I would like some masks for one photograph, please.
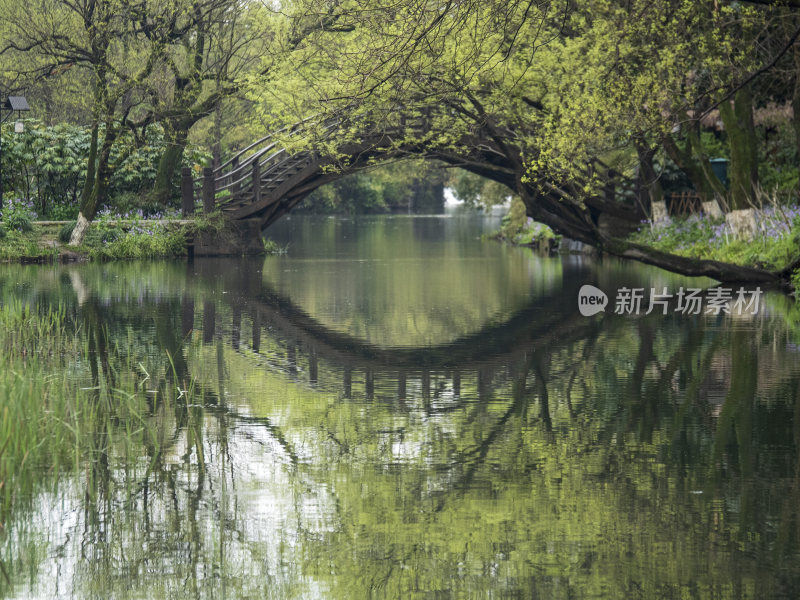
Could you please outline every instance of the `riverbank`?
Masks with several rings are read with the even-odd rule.
[[[220,232],[225,225],[218,218],[203,218],[195,220],[173,219],[103,219],[93,222],[81,246],[69,246],[69,240],[75,221],[43,221],[31,222],[19,228],[7,229],[0,224],[0,262],[42,263],[59,262],[85,262],[99,260],[151,259],[184,257],[191,254],[195,237],[201,234],[212,234]],[[270,240],[264,240],[264,254],[279,254],[284,250]]]
[[[800,208],[775,204],[749,211],[749,231],[735,231],[723,216],[718,217],[696,214],[680,218],[669,218],[657,224],[645,221],[637,231],[623,240],[618,240],[620,247],[631,247],[631,256],[613,252],[609,253],[625,258],[630,258],[658,266],[677,273],[692,274],[677,266],[671,269],[645,258],[650,255],[658,255],[662,258],[674,257],[675,261],[703,263],[738,268],[742,271],[740,282],[753,282],[772,281],[784,288],[790,287],[795,293],[800,289]],[[539,252],[584,253],[585,248],[597,249],[556,234],[547,226],[528,217],[523,207],[512,203],[511,210],[503,219],[500,229],[486,237],[513,245],[530,247]],[[715,278],[713,271],[708,273],[697,273]]]
[[[689,258],[719,261],[776,272],[783,271],[795,267],[789,277],[790,283],[796,292],[800,287],[800,269],[796,265],[800,248],[800,208],[773,206],[754,211],[754,226],[749,233],[736,233],[724,218],[699,215],[677,218],[655,225],[648,222],[627,239],[631,242],[647,246],[658,251]]]

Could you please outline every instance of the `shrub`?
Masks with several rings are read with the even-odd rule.
[[[8,229],[19,231],[25,233],[32,231],[34,217],[32,203],[26,201],[21,199],[15,200],[8,200],[2,212],[3,222]]]
[[[58,240],[62,243],[69,243],[74,229],[78,221],[73,221],[67,223],[62,226],[58,234]]]
[[[19,214],[8,217],[5,220],[7,226],[12,229],[25,233],[32,231],[33,227],[32,220],[26,215]]]
[[[47,213],[47,217],[52,220],[61,220],[68,221],[77,219],[79,210],[77,205],[59,204],[50,204]]]
[[[108,244],[116,241],[123,235],[117,226],[101,220],[93,221],[86,234],[84,243],[89,246],[95,245]]]
[[[287,253],[288,248],[279,244],[273,240],[265,238],[263,241],[265,253],[271,255],[282,255]]]
[[[133,231],[123,235],[117,234],[117,238],[107,243],[99,243],[95,240],[88,240],[87,234],[87,245],[90,249],[90,257],[94,259],[121,259],[171,257],[184,255],[186,251],[185,235],[181,230],[168,231],[163,227],[154,227],[150,229],[135,227]]]

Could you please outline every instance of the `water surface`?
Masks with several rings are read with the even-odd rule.
[[[60,360],[60,373],[81,387],[119,386],[143,399],[139,414],[105,420],[99,429],[74,432],[94,450],[75,466],[31,465],[34,484],[28,496],[17,498],[3,530],[1,550],[7,598],[68,598],[797,598],[800,594],[800,413],[800,335],[789,299],[772,293],[759,316],[663,315],[581,317],[576,292],[586,282],[610,291],[624,285],[677,287],[691,282],[641,265],[582,257],[546,257],[479,239],[497,220],[463,217],[291,218],[269,233],[290,252],[266,259],[58,266],[0,266],[0,300],[63,307],[82,346]]]

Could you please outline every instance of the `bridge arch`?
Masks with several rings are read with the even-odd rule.
[[[460,151],[423,142],[423,134],[431,131],[427,115],[396,128],[364,125],[364,134],[338,142],[337,136],[351,137],[353,129],[338,118],[318,123],[307,120],[270,134],[255,142],[215,169],[207,169],[202,179],[185,181],[181,187],[192,195],[194,189],[201,186],[204,210],[219,208],[230,221],[249,222],[249,230],[257,235],[290,211],[316,188],[371,165],[400,156],[414,156],[439,160],[503,184],[522,198],[529,216],[551,227],[556,233],[584,242],[612,255],[635,260],[691,276],[705,276],[729,282],[787,283],[793,267],[777,272],[708,260],[699,260],[661,252],[620,239],[636,228],[646,216],[641,203],[631,194],[619,194],[613,171],[596,160],[587,166],[584,180],[573,176],[564,181],[541,179],[532,182],[527,177],[521,142],[512,130],[488,122],[459,143]],[[313,128],[335,151],[323,152],[292,143]],[[596,177],[603,181],[602,194],[586,195],[586,182]],[[408,133],[420,132],[419,142]]]
[[[406,130],[385,130],[369,132],[357,142],[344,143],[337,148],[337,157],[331,157],[312,150],[293,151],[289,148],[292,138],[303,133],[302,123],[266,136],[248,146],[214,170],[207,177],[193,181],[197,188],[213,189],[214,204],[231,220],[257,220],[260,228],[265,229],[289,212],[315,189],[369,167],[402,157],[414,157],[436,160],[459,167],[507,186],[511,190],[515,190],[515,172],[506,165],[498,164],[496,151],[494,160],[489,156],[488,147],[472,156],[457,155],[450,152],[433,150],[422,145],[408,144],[398,146],[394,143]],[[336,124],[328,124],[325,129],[335,135]]]

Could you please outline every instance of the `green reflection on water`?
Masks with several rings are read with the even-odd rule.
[[[71,345],[67,358],[16,356],[16,367],[37,362],[75,387],[116,387],[126,394],[84,392],[97,408],[90,421],[74,417],[85,428],[67,443],[81,446],[74,463],[28,467],[29,487],[7,514],[0,553],[12,584],[4,587],[6,597],[317,597],[795,598],[800,590],[798,559],[800,338],[782,296],[770,297],[770,310],[755,318],[579,316],[575,307],[576,290],[586,281],[608,289],[637,280],[648,286],[680,284],[680,280],[620,263],[544,259],[505,249],[520,263],[516,287],[472,297],[479,306],[460,327],[412,351],[402,326],[376,326],[370,339],[356,336],[326,311],[322,289],[297,276],[298,304],[291,285],[273,279],[269,259],[262,265],[232,261],[57,267],[0,267],[0,297],[5,308],[13,297],[37,306],[62,303]],[[556,274],[550,287],[539,285],[546,270]],[[473,237],[464,253],[485,251]],[[450,265],[468,272],[467,260]],[[471,281],[465,272],[449,281]]]
[[[490,321],[501,322],[528,304],[531,298],[558,287],[561,279],[561,260],[539,260],[533,265],[527,252],[494,243],[479,243],[476,239],[482,231],[474,219],[416,218],[391,217],[350,221],[331,219],[295,219],[286,226],[288,232],[276,232],[280,242],[290,233],[290,248],[302,248],[302,251],[274,257],[264,262],[263,281],[278,293],[290,296],[295,304],[327,327],[382,346],[422,346],[450,341],[479,330]]]

